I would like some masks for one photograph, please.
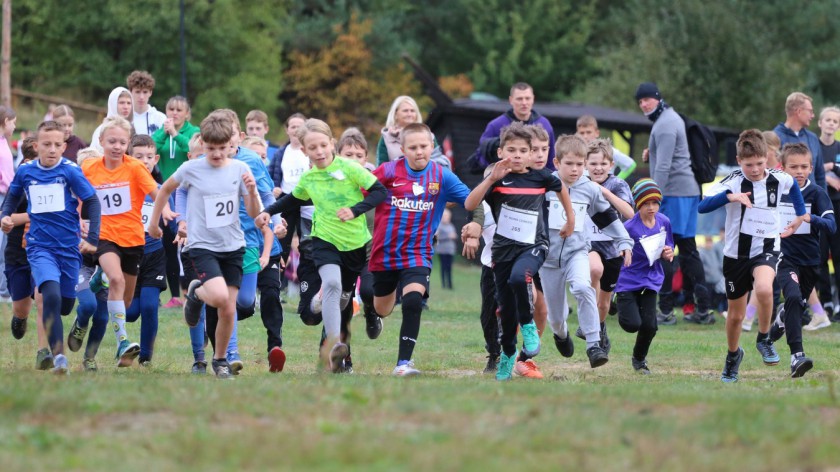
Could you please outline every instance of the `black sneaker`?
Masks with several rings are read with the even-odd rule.
[[[676,317],[673,312],[666,313],[662,313],[658,311],[656,316],[657,320],[657,326],[670,325],[676,325],[677,321]]]
[[[599,367],[607,363],[609,359],[606,353],[600,346],[596,345],[588,348],[586,352],[590,362],[590,366],[593,368]]]
[[[705,312],[700,312],[698,311],[685,316],[683,317],[686,322],[702,325],[710,325],[715,324],[716,320],[713,313],[709,311]]]
[[[556,334],[553,335],[555,344],[556,347],[563,357],[569,358],[573,356],[574,352],[574,343],[572,338],[567,334],[566,338],[562,339]]]
[[[53,368],[53,364],[54,360],[50,350],[47,348],[42,348],[37,351],[36,356],[36,370],[48,370]]]
[[[605,324],[600,333],[600,345],[607,355],[609,355],[611,348],[611,342],[608,336],[607,331],[606,325]]]
[[[191,372],[193,374],[198,374],[202,375],[206,374],[207,365],[206,361],[195,361],[192,367]]]
[[[733,383],[739,381],[739,368],[744,356],[744,352],[742,348],[739,347],[736,356],[733,358],[727,353],[725,361],[725,365],[721,377],[721,381],[727,383]]]
[[[189,327],[195,327],[200,322],[201,310],[204,306],[204,302],[197,296],[195,292],[202,284],[199,280],[194,280],[190,282],[186,295],[185,293],[184,316],[186,322]]]
[[[772,341],[768,338],[767,340],[761,341],[756,342],[756,347],[761,356],[763,361],[765,365],[770,366],[774,366],[778,364],[780,360],[780,357],[777,352],[774,346]]]
[[[498,365],[500,358],[499,354],[489,354],[487,357],[487,362],[485,367],[483,371],[484,374],[495,374],[498,369]]]
[[[791,378],[798,378],[803,377],[805,373],[813,368],[813,361],[802,353],[798,353],[794,355],[794,358],[791,363]]]
[[[581,327],[579,326],[576,331],[575,334],[575,336],[582,340],[584,340],[586,339]]]
[[[212,359],[212,367],[217,379],[226,380],[234,380],[234,375],[231,370],[229,363],[226,359]]]
[[[366,304],[364,313],[366,324],[366,332],[369,339],[373,340],[378,338],[382,332],[383,326],[381,318],[374,310],[372,306],[368,307]]]
[[[78,318],[76,318],[73,324],[70,329],[67,340],[67,344],[70,351],[74,352],[78,352],[81,348],[86,334],[88,330],[87,326],[83,328],[78,325]]]
[[[774,343],[780,339],[785,335],[786,329],[784,325],[779,323],[777,318],[771,326],[769,334],[770,339],[771,343]]]
[[[13,315],[11,322],[11,331],[15,339],[22,339],[27,331],[27,324],[28,326],[27,318],[19,318]]]
[[[638,373],[642,375],[650,375],[651,373],[645,360],[638,360],[634,357],[631,358],[633,369]]]

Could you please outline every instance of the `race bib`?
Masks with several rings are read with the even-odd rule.
[[[649,262],[650,267],[661,257],[665,244],[666,234],[664,231],[653,235],[651,235],[640,238],[639,242],[644,250]]]
[[[528,244],[534,244],[539,216],[539,212],[518,209],[502,204],[496,231],[500,235],[509,239]]]
[[[593,221],[588,214],[585,217],[585,229],[586,229],[588,238],[590,242],[605,242],[612,241],[612,238],[603,233]]]
[[[207,228],[215,228],[227,226],[234,224],[238,218],[238,194],[228,194],[226,195],[208,196],[204,198],[206,225]]]
[[[33,214],[47,213],[61,211],[65,210],[64,191],[64,185],[57,183],[42,185],[31,185],[29,188],[29,194],[31,210]]]
[[[780,232],[789,225],[796,217],[795,211],[791,203],[779,203],[778,212],[781,223],[779,227]],[[811,230],[811,223],[803,222],[793,234],[810,234]],[[806,213],[811,213],[811,203],[805,205],[806,207]]]
[[[124,213],[131,210],[130,188],[128,184],[105,188],[100,188],[96,190],[97,196],[100,202],[101,210],[101,215],[115,215]]]
[[[774,209],[752,206],[754,207],[744,209],[744,214],[741,225],[741,233],[755,237],[768,238],[776,237],[779,233],[779,218],[777,213]]]
[[[152,216],[154,205],[154,203],[144,202],[141,211],[141,216],[144,227],[147,226]]]
[[[549,200],[549,218],[548,223],[550,229],[561,230],[567,221],[567,216],[561,204],[558,200]],[[572,207],[575,213],[575,220],[574,231],[579,232],[583,231],[585,224],[585,220],[582,215],[587,215],[587,203],[572,202]]]

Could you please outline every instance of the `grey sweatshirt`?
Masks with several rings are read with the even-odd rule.
[[[546,197],[546,203],[549,209],[546,213],[549,219],[548,226],[550,243],[549,250],[544,266],[551,268],[558,268],[578,251],[589,252],[591,244],[588,239],[587,232],[583,231],[584,212],[589,214],[593,221],[604,233],[612,238],[620,250],[632,250],[633,242],[615,211],[603,195],[599,185],[591,181],[588,177],[583,176],[568,188],[575,212],[575,230],[572,235],[565,239],[561,238],[559,233],[560,227],[552,228],[550,212],[552,206],[558,207],[559,203],[555,192],[547,192]]]
[[[663,196],[671,196],[684,197],[700,195],[700,190],[690,166],[690,157],[685,130],[685,123],[673,108],[665,108],[653,125],[649,141],[649,152],[651,176],[661,189]]]

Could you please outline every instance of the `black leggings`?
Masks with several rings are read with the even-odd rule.
[[[482,300],[481,304],[480,321],[485,341],[485,348],[488,354],[495,356],[499,356],[501,351],[499,340],[499,319],[496,314],[498,306],[496,296],[496,291],[493,270],[486,266],[482,266],[480,282],[480,291]]]
[[[535,247],[522,253],[514,260],[495,263],[493,269],[495,279],[497,295],[501,313],[501,344],[503,352],[508,356],[515,354],[517,341],[516,335],[518,326],[527,324],[533,321],[532,300],[530,285],[533,276],[537,274],[545,259],[546,255],[545,249]]]
[[[802,317],[807,304],[807,300],[817,281],[818,271],[816,266],[797,266],[783,256],[778,266],[776,279],[781,287],[782,292],[785,298],[784,309],[784,322],[787,341],[792,354],[803,352],[802,333]]]
[[[172,297],[176,298],[180,297],[180,266],[178,258],[178,246],[173,242],[177,233],[173,231],[169,225],[163,225],[163,233],[162,244],[164,248],[166,259],[166,277],[170,292]]]
[[[617,304],[619,324],[628,333],[638,333],[633,350],[633,357],[638,360],[645,360],[653,339],[657,332],[656,307],[657,292],[649,289],[645,289],[638,291],[617,293]]]

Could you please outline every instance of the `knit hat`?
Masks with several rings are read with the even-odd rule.
[[[660,189],[654,180],[647,178],[643,178],[636,182],[632,189],[633,196],[637,210],[647,201],[652,200],[661,204],[662,200],[662,194]]]
[[[652,82],[646,82],[640,84],[637,89],[635,93],[635,98],[637,102],[639,99],[651,97],[651,98],[662,99],[661,94],[656,84]]]

